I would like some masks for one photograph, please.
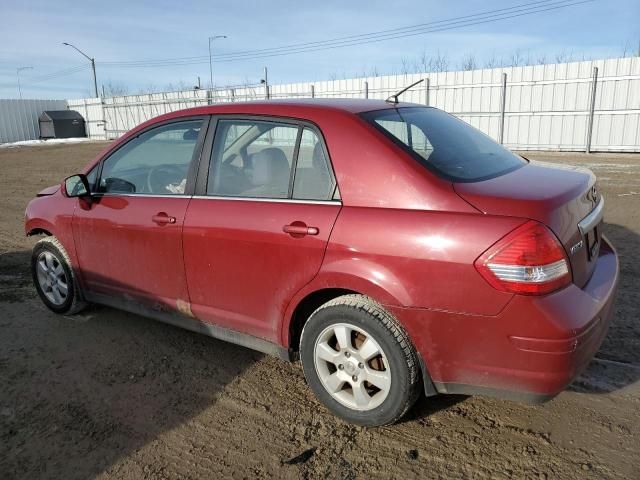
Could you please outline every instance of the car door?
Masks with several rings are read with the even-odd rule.
[[[215,137],[208,164],[203,160],[196,193],[189,206],[184,223],[184,258],[192,311],[201,320],[272,341],[277,342],[277,328],[290,298],[314,277],[320,268],[331,231],[341,207],[341,201],[335,200],[337,188],[321,134],[314,125],[279,119],[233,118],[220,117],[216,122]]]
[[[84,285],[89,295],[105,295],[121,299],[141,301],[159,310],[181,309],[189,303],[182,254],[182,228],[185,214],[194,186],[197,167],[208,123],[208,117],[196,117],[165,122],[146,129],[106,156],[99,165],[97,185],[90,201],[81,200],[74,214],[73,230],[78,259]]]

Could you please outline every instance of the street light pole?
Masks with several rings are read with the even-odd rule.
[[[208,39],[209,51],[209,55],[210,77],[210,89],[213,89],[213,80],[212,59],[212,41],[216,39],[225,39],[228,37],[225,35],[217,35],[215,36],[210,36]]]
[[[31,69],[33,69],[33,67],[29,66],[23,66],[25,67],[21,67],[17,68],[17,82],[19,93],[19,98],[22,99],[21,87],[20,82],[20,72],[24,70]]]
[[[95,98],[99,98],[97,83],[95,64],[95,59],[87,55],[75,46],[69,43],[63,41],[63,45],[69,46],[73,48],[90,61],[91,63],[93,75]]]

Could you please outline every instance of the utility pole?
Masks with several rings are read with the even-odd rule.
[[[218,39],[225,39],[228,37],[225,35],[214,35],[216,36],[210,36],[208,39],[209,51],[209,55],[210,77],[210,89],[213,89],[213,79],[212,58],[212,41]]]
[[[95,94],[95,98],[99,98],[97,83],[96,71],[95,66],[95,59],[87,55],[75,46],[69,43],[63,41],[63,45],[69,46],[73,48],[90,61],[92,69],[93,75],[94,90]]]
[[[21,87],[20,82],[20,72],[24,70],[31,69],[33,69],[33,67],[29,66],[23,66],[25,67],[21,67],[17,68],[17,82],[19,94],[19,98],[22,99]]]

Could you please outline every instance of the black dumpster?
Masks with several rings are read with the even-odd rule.
[[[85,122],[84,118],[76,111],[72,110],[59,110],[55,111],[44,111],[39,117],[40,139],[56,138],[67,138],[86,137]]]

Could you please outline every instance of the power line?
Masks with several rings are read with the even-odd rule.
[[[218,55],[213,58],[218,62],[230,62],[326,50],[379,42],[476,25],[554,10],[591,2],[596,0],[543,0],[490,11],[422,24],[388,30],[321,41],[304,43],[258,50],[253,50]],[[101,62],[102,66],[117,66],[125,68],[134,68],[191,65],[206,63],[208,57],[204,56],[157,60],[147,60],[124,62]]]
[[[523,7],[531,8],[535,4],[548,4],[559,0],[538,0],[540,1],[531,2],[469,15],[457,17],[403,27],[361,34],[340,37],[326,40],[300,43],[262,49],[232,52],[225,54],[217,54],[215,58],[233,57],[251,54],[264,53],[268,53],[285,49],[297,48],[309,46],[320,46],[335,42],[353,39],[359,39],[391,33],[424,28],[428,26],[474,17],[480,17],[499,12],[517,9]],[[165,59],[152,59],[132,61],[111,61],[101,62],[105,65],[117,65],[119,66],[146,63],[166,62],[189,60],[201,60],[209,56],[193,56],[191,57],[181,57]],[[565,2],[570,0],[560,0]]]
[[[229,59],[218,59],[217,62],[229,62],[256,58],[260,58],[302,53],[361,45],[375,43],[409,37],[451,30],[471,26],[495,22],[496,21],[514,18],[576,5],[589,3],[597,0],[580,0],[558,6],[522,13],[510,15],[488,20],[483,20],[470,22],[470,21],[460,24],[434,28],[418,32],[402,34],[400,35],[374,39],[366,41],[349,43],[327,47],[293,50],[288,52],[263,55],[257,55],[252,57],[248,57]]]
[[[75,74],[89,68],[89,65],[82,65],[73,67],[49,73],[44,75],[32,77],[27,77],[27,83],[30,84],[40,83],[46,81],[58,78]]]
[[[242,61],[320,51],[374,43],[462,28],[477,25],[490,23],[579,5],[596,1],[597,0],[540,0],[508,7],[414,25],[385,30],[318,41],[293,44],[277,47],[240,51],[217,55],[213,57],[217,63],[224,63]],[[194,65],[208,63],[208,56],[195,56],[165,59],[129,61],[97,62],[101,67],[138,68],[149,68]],[[86,65],[81,65],[30,78],[27,83],[38,83],[78,73],[90,67]]]
[[[59,76],[63,76],[86,68],[86,65],[80,65],[72,67],[66,68],[58,71],[50,72],[43,75],[29,77],[34,81],[37,81],[51,77]]]
[[[391,40],[451,30],[471,26],[495,22],[501,20],[510,19],[542,12],[554,10],[571,6],[593,2],[597,0],[582,0],[553,7],[520,13],[487,20],[471,21],[466,21],[465,23],[455,22],[457,24],[424,30],[419,32],[409,33],[393,36],[389,36],[360,42],[346,43],[334,46],[294,50],[288,52],[263,55],[257,55],[252,57],[248,57],[228,59],[218,59],[217,63],[269,57],[286,55],[319,51],[381,42]]]

